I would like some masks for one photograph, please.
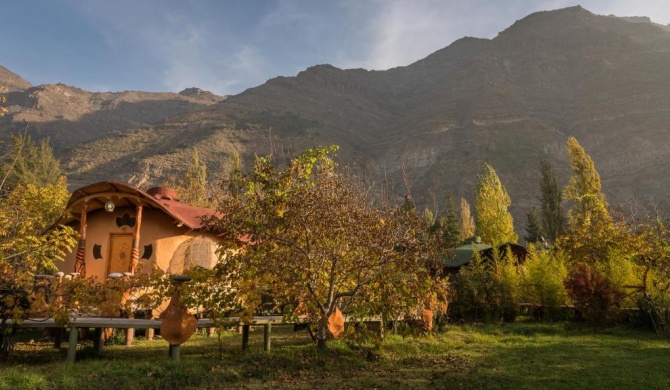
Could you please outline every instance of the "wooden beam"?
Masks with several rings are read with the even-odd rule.
[[[80,238],[76,252],[74,272],[78,273],[82,277],[86,277],[85,251],[86,245],[87,218],[88,203],[83,203],[80,219]]]

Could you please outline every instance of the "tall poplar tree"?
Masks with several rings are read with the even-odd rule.
[[[566,201],[574,202],[568,213],[568,220],[571,230],[587,224],[602,223],[608,224],[612,222],[605,196],[601,191],[601,183],[600,176],[596,169],[592,159],[585,151],[574,137],[569,137],[567,144],[567,150],[570,160],[570,164],[572,171],[572,176],[563,191],[563,196]]]
[[[470,205],[465,198],[461,198],[460,205],[460,241],[463,241],[475,235],[475,224],[474,219],[471,214],[471,210]]]
[[[478,181],[475,196],[475,207],[476,215],[475,220],[477,233],[481,237],[482,241],[495,246],[507,242],[517,242],[519,236],[514,232],[513,220],[512,216],[508,209],[511,204],[511,200],[495,171],[490,165],[485,163],[484,165],[485,173],[478,176]]]
[[[629,242],[630,232],[624,223],[614,221],[609,212],[605,197],[601,190],[600,177],[591,158],[573,137],[569,137],[567,144],[567,150],[570,157],[570,163],[572,170],[572,176],[568,184],[564,189],[563,194],[565,200],[571,202],[572,206],[568,212],[569,231],[561,240],[561,246],[565,248],[573,262],[585,262],[596,267],[621,288],[627,284],[631,284],[630,276],[632,264],[629,260],[633,246]]]
[[[209,198],[208,189],[207,168],[205,164],[200,161],[197,148],[194,147],[191,162],[179,184],[176,188],[182,202],[196,206],[207,207],[213,206]]]
[[[561,192],[558,188],[556,174],[554,173],[550,163],[546,160],[542,159],[540,162],[541,180],[540,182],[541,192],[540,202],[541,200],[540,219],[541,227],[546,239],[553,243],[558,237],[565,232],[565,217],[562,210],[561,204],[563,200]]]

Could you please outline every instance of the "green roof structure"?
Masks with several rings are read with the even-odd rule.
[[[465,240],[463,244],[457,247],[447,249],[452,255],[445,258],[443,265],[446,267],[458,268],[468,263],[474,257],[475,253],[492,248],[491,245],[481,243],[481,238],[477,236]]]

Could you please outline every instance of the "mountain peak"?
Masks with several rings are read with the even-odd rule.
[[[498,34],[499,37],[516,34],[526,34],[530,31],[534,33],[541,31],[559,31],[567,27],[584,24],[588,24],[596,15],[578,5],[570,7],[547,11],[541,11],[533,13],[517,21],[509,27]]]

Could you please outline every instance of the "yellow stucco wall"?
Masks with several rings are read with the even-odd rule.
[[[170,272],[182,272],[181,268],[170,270],[170,261],[181,244],[195,237],[206,237],[217,242],[215,235],[191,230],[186,227],[178,227],[176,221],[161,211],[154,209],[144,208],[142,218],[139,245],[140,258],[143,256],[145,245],[153,245],[153,253],[149,259],[140,259],[140,272],[149,273],[155,267]],[[100,280],[104,280],[108,274],[108,262],[110,247],[110,234],[134,234],[134,227],[126,226],[117,226],[116,219],[127,214],[132,218],[136,217],[136,209],[126,208],[116,208],[112,214],[100,209],[87,214],[87,233],[85,251],[86,277],[94,277]],[[68,273],[74,271],[76,248],[67,255],[64,262],[59,264],[59,270]],[[101,259],[94,259],[93,247],[100,244],[100,251]],[[78,223],[74,228],[79,231]]]

